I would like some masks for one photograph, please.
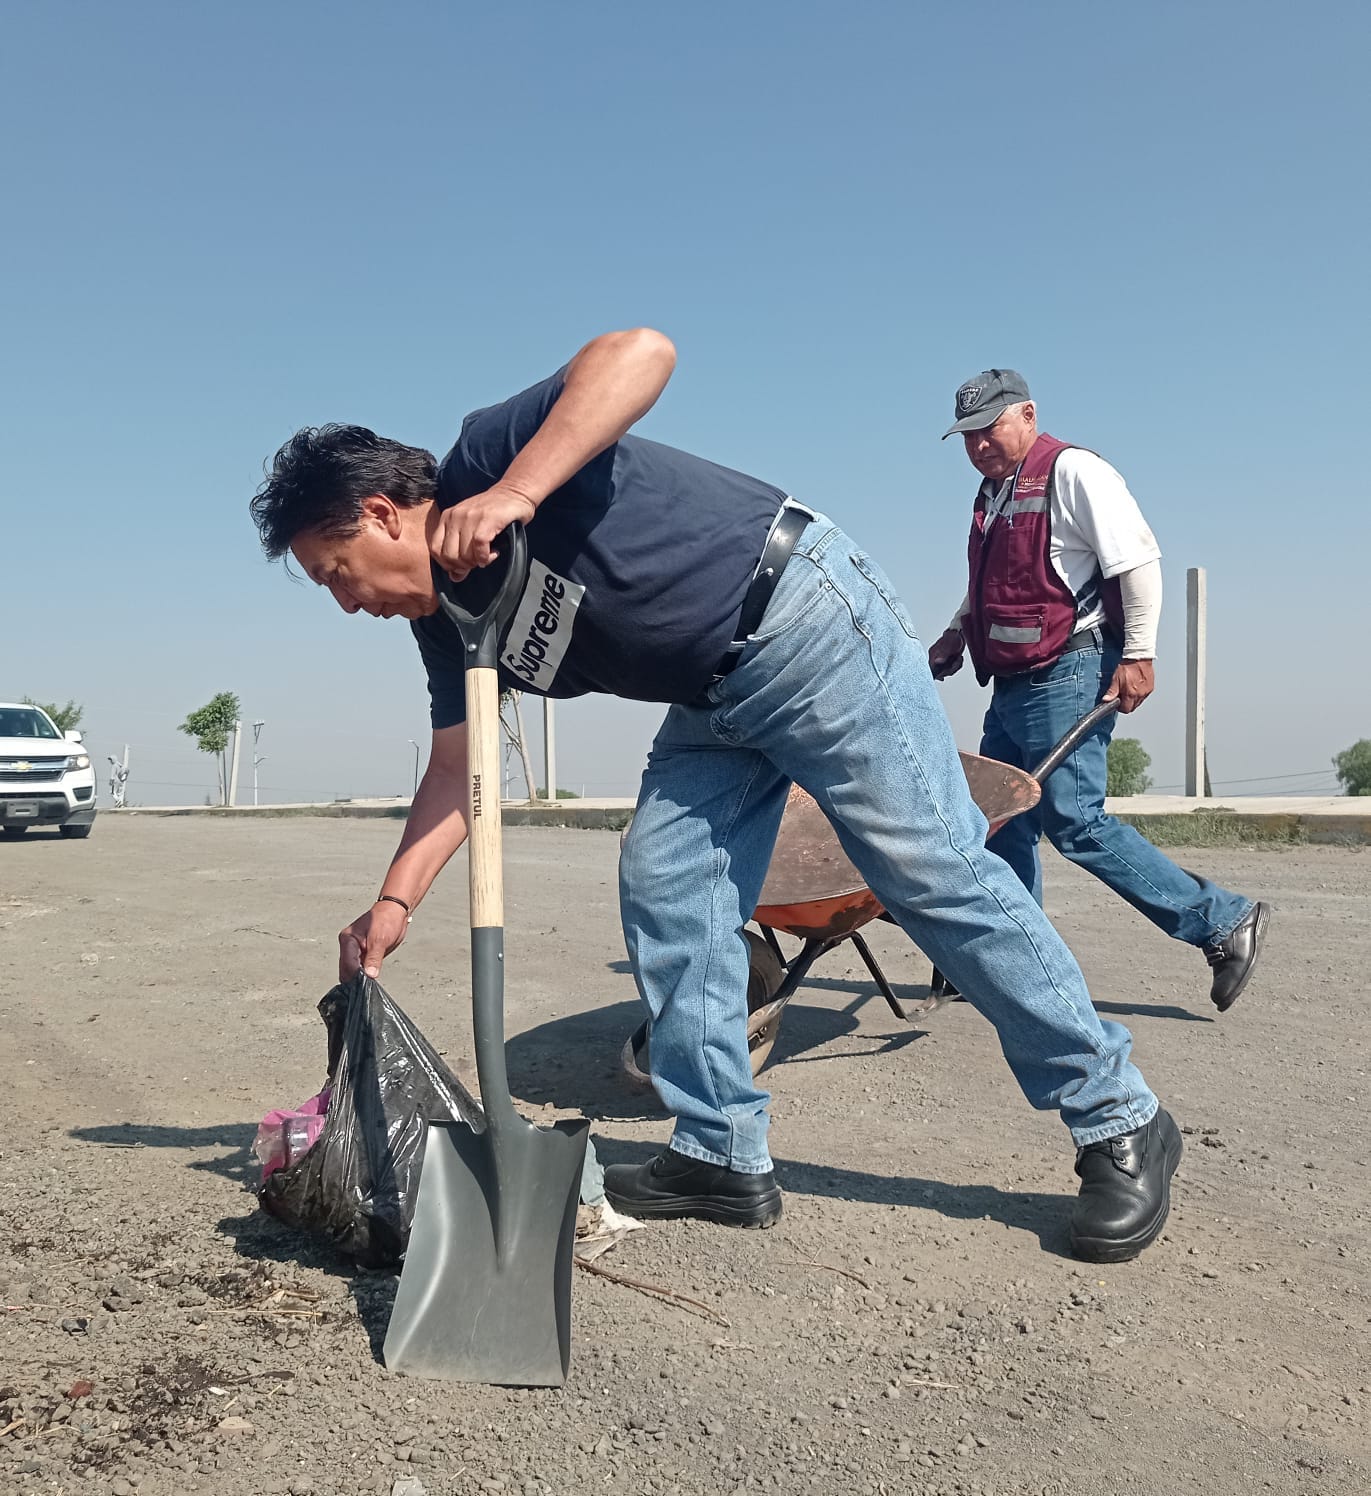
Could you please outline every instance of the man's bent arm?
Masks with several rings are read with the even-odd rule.
[[[467,837],[468,784],[467,727],[463,724],[433,731],[430,760],[412,804],[402,837],[381,887],[382,899],[340,933],[340,980],[346,980],[362,967],[372,976],[378,976],[383,961],[404,939],[410,914],[418,906],[442,868]]]
[[[443,866],[467,838],[468,781],[467,730],[465,723],[453,727],[434,730],[429,762],[411,806],[402,837],[380,891],[403,899],[413,910],[420,903]]]
[[[525,444],[504,475],[499,486],[516,491],[536,507],[549,494],[567,482],[589,462],[620,439],[654,406],[675,368],[675,347],[665,335],[647,327],[601,335],[584,346],[569,363],[562,391],[533,437]]]
[[[512,521],[530,522],[542,501],[623,436],[653,406],[675,367],[675,347],[663,334],[642,328],[602,335],[588,343],[569,363],[561,392],[530,439],[522,447],[501,478],[488,489],[438,514],[428,541],[433,559],[458,583],[474,569],[488,565],[496,554],[491,544]]]

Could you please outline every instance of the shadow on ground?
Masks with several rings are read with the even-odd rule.
[[[225,1124],[207,1127],[178,1127],[149,1124],[124,1123],[72,1128],[68,1135],[76,1140],[108,1148],[153,1148],[195,1152],[216,1148],[231,1150],[217,1157],[187,1159],[185,1166],[190,1169],[212,1173],[251,1189],[256,1187],[259,1167],[250,1150],[257,1129],[254,1123]]]
[[[1093,1002],[1096,1012],[1111,1016],[1161,1018],[1189,1022],[1214,1023],[1216,1014],[1197,1012],[1171,1004],[1144,1002],[1131,1003],[1099,1000]],[[805,989],[852,994],[857,1006],[881,995],[873,982],[852,977],[832,978],[807,974],[801,985],[797,1002],[802,1002]],[[892,990],[908,1011],[928,1001],[932,990],[928,983],[899,983],[891,981]],[[631,965],[623,959],[607,963],[607,968],[619,974],[631,974]],[[951,1001],[966,1001],[954,997]]]
[[[787,1194],[906,1208],[933,1216],[962,1221],[989,1220],[1036,1236],[1044,1253],[1070,1259],[1067,1225],[1071,1197],[1036,1192],[1006,1191],[992,1186],[961,1184],[918,1176],[886,1175],[780,1158],[773,1161],[778,1182]],[[660,1144],[596,1138],[601,1163],[643,1163],[660,1151]]]
[[[258,1206],[255,1194],[260,1168],[250,1151],[257,1124],[244,1123],[202,1128],[129,1123],[75,1128],[70,1137],[97,1146],[117,1148],[159,1148],[191,1154],[210,1149],[231,1149],[225,1156],[187,1158],[184,1167],[214,1173],[254,1193],[244,1203],[244,1212],[219,1219],[214,1229],[232,1242],[235,1254],[251,1262],[291,1268],[308,1267],[344,1280],[378,1362],[398,1280],[393,1270],[363,1270],[327,1242],[284,1223]]]
[[[1094,1005],[1098,1013],[1115,1016],[1161,1018],[1210,1024],[1215,1021],[1214,1015],[1196,1012],[1168,1004],[1142,1003],[1127,1003],[1096,1001]]]
[[[510,1038],[505,1049],[510,1082],[514,1095],[537,1104],[580,1109],[593,1120],[630,1119],[660,1115],[661,1108],[654,1095],[636,1092],[627,1084],[619,1061],[624,1045],[642,1022],[642,1008],[637,1002],[624,1002],[564,1016]],[[872,1054],[891,1053],[908,1046],[926,1030],[902,1024],[887,1010],[873,983],[832,983],[834,989],[857,994],[845,1009],[806,1005],[801,994],[786,1008],[766,1077],[787,1063],[841,1063]],[[834,1047],[837,1041],[856,1035],[860,1028],[867,1045]]]
[[[236,1254],[255,1263],[269,1263],[287,1267],[307,1266],[347,1281],[347,1289],[368,1339],[373,1359],[382,1364],[382,1349],[398,1283],[398,1271],[393,1268],[363,1269],[327,1243],[277,1219],[259,1207],[242,1216],[227,1216],[217,1223],[218,1232],[232,1240]]]

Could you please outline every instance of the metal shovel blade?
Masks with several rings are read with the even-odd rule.
[[[495,1137],[455,1122],[430,1123],[410,1240],[384,1346],[384,1361],[391,1371],[430,1378],[522,1387],[559,1387],[566,1381],[571,1345],[570,1303],[575,1223],[589,1122],[559,1121],[548,1131],[516,1118]]]

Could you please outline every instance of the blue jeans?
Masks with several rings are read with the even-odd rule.
[[[1058,1108],[1079,1145],[1137,1129],[1151,1118],[1158,1104],[1129,1058],[1132,1038],[1122,1026],[1099,1019],[1073,955],[1005,863],[985,850],[986,823],[970,797],[947,720],[911,622],[881,569],[828,520],[820,518],[805,529],[761,622],[732,673],[710,687],[707,706],[671,706],[653,745],[621,863],[621,904],[629,954],[651,1022],[651,1060],[655,1087],[676,1119],[672,1149],[746,1173],[768,1170],[766,1095],[753,1081],[746,1044],[747,947],[741,933],[758,900],[791,780],[813,794],[834,825],[844,849],[886,909],[995,1026],[1007,1061],[1028,1100],[1038,1109]]]
[[[1136,830],[1103,812],[1107,780],[1107,749],[1118,716],[1110,716],[1046,779],[1039,807],[1010,820],[989,842],[990,849],[1004,859],[1040,904],[1042,879],[1037,844],[1043,834],[1064,857],[1092,873],[1170,936],[1199,947],[1227,936],[1253,908],[1251,901],[1181,869]],[[1029,769],[1103,696],[1122,655],[1111,645],[1075,650],[1041,670],[996,678],[992,700],[984,721],[981,754]]]

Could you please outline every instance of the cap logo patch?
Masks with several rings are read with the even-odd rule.
[[[975,385],[969,385],[961,387],[957,394],[958,408],[964,412],[972,409],[982,393],[982,387]]]

